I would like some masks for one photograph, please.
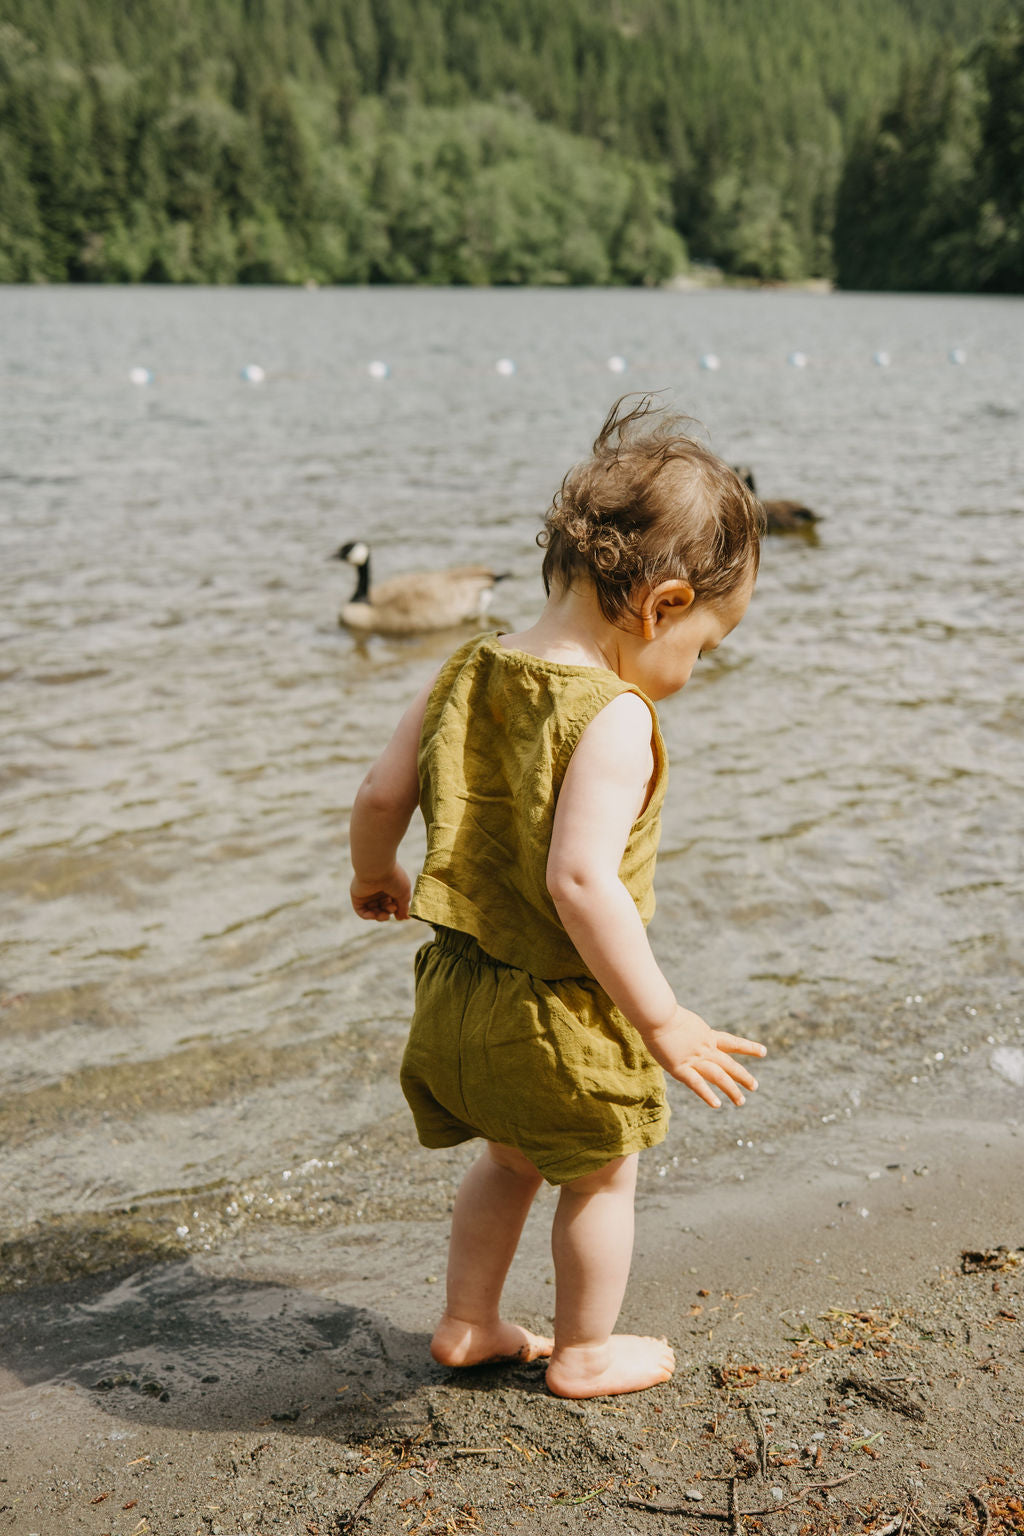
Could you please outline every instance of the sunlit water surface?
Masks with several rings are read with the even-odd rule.
[[[1013,300],[721,293],[1,289],[2,491],[0,954],[0,1105],[7,1232],[100,1229],[104,1213],[131,1212],[172,1233],[201,1205],[223,1224],[255,1201],[291,1198],[281,1171],[305,1166],[303,1220],[349,1219],[441,1165],[413,1151],[393,1074],[407,1019],[419,926],[365,927],[347,910],[346,819],[355,789],[407,700],[459,637],[359,642],[336,625],[352,574],[326,558],[344,538],[367,538],[377,575],[478,559],[507,572],[494,624],[524,625],[541,599],[535,532],[553,490],[622,389],[655,389],[704,424],[717,452],[755,466],[764,496],[799,496],[822,513],[817,541],[769,539],[747,620],[661,714],[673,764],[659,872],[655,946],[682,999],[714,1021],[806,1057],[809,1083],[826,1072],[841,1041],[848,1096],[855,1103],[929,1040],[930,1008],[944,1043],[1010,1039],[1019,997],[1023,798],[1021,573],[1024,307]],[[351,1171],[369,1146],[377,1159],[361,1181]],[[148,386],[128,382],[133,366],[154,371]],[[260,385],[239,376],[253,362],[267,372]],[[784,1105],[765,1121],[785,1133]]]

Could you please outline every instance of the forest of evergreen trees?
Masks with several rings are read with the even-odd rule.
[[[965,54],[942,53],[927,70],[906,69],[898,93],[886,111],[863,129],[849,151],[838,191],[834,242],[837,279],[841,286],[863,289],[910,289],[939,291],[1024,293],[1024,27],[1008,22]]]
[[[0,281],[214,282],[657,283],[684,269],[689,256],[737,277],[773,281],[835,276],[846,286],[1020,290],[1024,284],[1024,29],[994,0],[700,0],[393,0],[173,0],[150,6],[119,0],[0,0]]]

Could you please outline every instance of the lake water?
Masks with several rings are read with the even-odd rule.
[[[494,625],[522,626],[541,601],[536,529],[563,471],[586,452],[611,401],[625,389],[654,389],[702,423],[722,456],[754,465],[762,495],[802,497],[822,514],[817,540],[769,539],[756,598],[742,627],[661,712],[672,761],[652,941],[681,998],[719,1026],[755,1035],[806,1068],[807,1101],[757,1108],[759,1132],[780,1136],[813,1110],[824,1072],[843,1071],[845,1105],[1020,1035],[1024,456],[1024,306],[1019,300],[737,292],[144,290],[0,289],[2,827],[0,831],[0,1107],[8,1255],[21,1276],[44,1276],[136,1249],[215,1246],[256,1207],[313,1225],[399,1213],[436,1186],[443,1203],[456,1160],[414,1150],[395,1081],[420,925],[362,926],[347,909],[346,822],[354,791],[403,706],[459,637],[358,641],[336,625],[352,574],[327,558],[343,539],[367,538],[377,575],[479,559],[506,571]],[[133,366],[153,370],[148,386],[128,382]],[[259,385],[239,376],[249,363],[266,370]]]

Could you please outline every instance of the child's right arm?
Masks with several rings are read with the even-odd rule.
[[[587,727],[573,754],[558,798],[547,867],[547,886],[566,931],[598,982],[639,1032],[652,1056],[671,1074],[714,1108],[720,1105],[713,1086],[737,1104],[744,1103],[741,1088],[756,1089],[756,1080],[734,1057],[736,1053],[764,1056],[767,1049],[762,1044],[712,1029],[701,1017],[681,1007],[655,960],[635,904],[618,873],[629,832],[644,803],[653,770],[650,710],[638,695],[625,692],[604,708]]]
[[[400,920],[408,919],[412,884],[396,857],[400,843],[418,803],[419,791],[417,761],[419,744],[427,703],[435,681],[434,677],[421,690],[402,717],[387,747],[364,779],[355,798],[350,823],[350,856],[354,873],[350,888],[352,904],[360,918],[386,922],[391,915]]]

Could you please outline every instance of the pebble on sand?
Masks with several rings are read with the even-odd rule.
[[[1002,1046],[993,1051],[990,1060],[991,1069],[1008,1082],[1017,1087],[1024,1088],[1024,1049],[1007,1046]]]

